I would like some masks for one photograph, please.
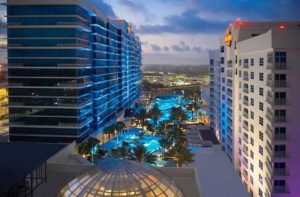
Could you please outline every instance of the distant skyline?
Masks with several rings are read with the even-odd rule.
[[[207,64],[208,60],[207,51],[218,48],[219,39],[224,32],[227,25],[238,18],[248,21],[266,21],[270,20],[281,21],[300,21],[300,14],[299,9],[300,5],[300,1],[296,0],[216,0],[214,1],[208,0],[129,0],[94,0],[97,1],[101,10],[106,14],[112,18],[122,18],[133,24],[134,30],[140,38],[143,44],[143,64]],[[1,5],[1,16],[5,15],[4,7]]]

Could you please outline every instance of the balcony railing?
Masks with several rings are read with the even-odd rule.
[[[249,88],[244,87],[243,90],[244,93],[249,93]]]
[[[244,124],[243,127],[246,131],[249,131],[249,126]]]
[[[287,121],[287,117],[285,116],[275,116],[274,120],[276,124],[277,123],[285,123]]]
[[[243,100],[243,104],[246,106],[250,105],[249,104],[249,101],[247,100]]]
[[[243,63],[243,67],[245,68],[249,68],[249,63]]]
[[[274,151],[274,157],[277,158],[286,158],[287,156],[287,152],[285,151]]]
[[[249,81],[249,77],[248,76],[244,76],[243,79],[245,81]]]
[[[247,112],[243,112],[243,116],[248,119],[249,117],[249,113]]]
[[[287,140],[287,134],[277,134],[279,133],[276,134],[275,132],[274,136],[274,140],[277,141],[282,141]]]
[[[274,186],[273,188],[273,192],[276,193],[288,193],[288,189],[284,186],[278,187],[279,186]]]
[[[274,168],[273,173],[275,176],[284,176],[288,175],[286,168]]]

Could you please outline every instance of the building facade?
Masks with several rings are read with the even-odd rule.
[[[229,26],[224,37],[221,42],[220,60],[221,64],[220,97],[220,130],[224,129],[224,133],[232,133],[232,159],[234,168],[240,175],[251,196],[263,197],[276,196],[300,196],[299,186],[300,174],[300,158],[299,154],[300,144],[299,119],[298,112],[300,108],[299,99],[300,69],[298,65],[300,61],[300,31],[298,22],[246,22],[238,21]],[[226,123],[232,124],[228,128]],[[223,145],[224,141],[220,140]]]
[[[8,46],[8,73],[9,103],[9,129],[11,141],[34,141],[67,143],[75,140],[81,141],[93,132],[97,132],[109,121],[116,118],[127,107],[134,103],[140,97],[141,71],[141,43],[132,31],[130,26],[125,20],[112,20],[102,14],[94,0],[69,0],[65,1],[51,0],[32,0],[28,1],[16,0],[8,0],[7,4]]]

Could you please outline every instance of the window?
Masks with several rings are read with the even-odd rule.
[[[221,68],[221,73],[224,73],[224,67]]]
[[[254,72],[251,72],[250,74],[250,78],[253,79],[254,79]]]
[[[253,134],[254,132],[254,127],[251,123],[250,125],[250,130]]]
[[[259,117],[259,123],[262,127],[264,123],[264,119],[261,117]]]
[[[275,62],[278,63],[282,64],[286,63],[286,52],[275,52]]]
[[[254,140],[251,136],[250,141],[251,145],[254,146]]]
[[[259,152],[263,157],[263,147],[259,146]]]
[[[263,141],[263,134],[260,130],[259,133],[259,139]]]
[[[250,169],[253,173],[254,171],[254,167],[252,163],[250,163]]]
[[[254,59],[252,57],[250,60],[250,65],[253,66],[254,66]]]
[[[250,90],[253,94],[254,92],[254,85],[250,85]]]
[[[250,150],[250,156],[253,160],[254,159],[254,155],[253,151]]]
[[[221,57],[221,64],[224,64],[224,57]]]
[[[251,97],[250,102],[251,106],[254,106],[254,99],[252,98]]]
[[[253,178],[250,174],[250,182],[253,186]]]
[[[259,58],[259,66],[264,66],[264,58]]]
[[[264,80],[264,74],[263,73],[259,73],[259,80],[262,81]]]
[[[221,46],[220,48],[220,52],[223,53],[224,51],[224,46]]]
[[[263,176],[262,178],[261,174],[259,174],[259,181],[263,186]]]
[[[260,96],[264,96],[264,89],[260,87],[259,90],[259,94]]]
[[[241,66],[242,62],[241,58],[239,61],[239,66]]]
[[[263,197],[263,193],[261,189],[259,187],[259,197]]]
[[[254,112],[252,111],[251,110],[250,115],[251,119],[254,119]]]
[[[286,186],[286,181],[284,180],[274,180],[274,189],[276,190],[280,190],[278,191],[283,190],[284,190]]]
[[[259,102],[259,108],[262,112],[264,109],[264,104],[261,102]]]

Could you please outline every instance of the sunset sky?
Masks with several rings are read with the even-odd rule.
[[[269,20],[282,21],[292,20],[293,21],[300,20],[300,0],[96,0],[101,10],[112,18],[121,18],[126,20],[133,24],[135,31],[140,37],[143,44],[143,64],[208,64],[207,50],[218,48],[218,42],[228,24],[238,18],[242,20],[255,21],[265,21]],[[2,14],[4,9],[2,5]]]

